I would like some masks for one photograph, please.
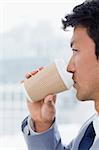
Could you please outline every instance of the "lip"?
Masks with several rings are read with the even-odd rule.
[[[73,87],[76,87],[77,82],[73,79],[74,85],[73,83]]]
[[[72,77],[73,82],[76,83],[76,80]]]
[[[74,82],[73,87],[76,88],[76,82]]]
[[[77,84],[75,77],[73,75],[72,79],[74,83],[73,86],[75,88],[76,88],[76,84]]]
[[[73,74],[72,79],[74,82],[75,80],[75,78]]]

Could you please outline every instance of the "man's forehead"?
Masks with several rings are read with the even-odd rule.
[[[75,32],[75,28],[74,28],[72,36],[70,41],[70,45],[71,47],[75,44],[77,40],[76,39]]]
[[[71,39],[70,44],[71,48],[74,44],[78,44],[81,40],[81,39],[85,39],[86,34],[87,36],[86,28],[81,26],[77,26],[79,27],[75,27],[73,31],[73,32]]]

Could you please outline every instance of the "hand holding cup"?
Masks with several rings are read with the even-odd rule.
[[[39,101],[38,100],[34,102],[34,101],[31,102],[27,100],[27,106],[30,113],[30,115],[34,122],[35,126],[35,131],[38,132],[42,132],[48,129],[52,124],[55,117],[55,111],[56,113],[55,107],[56,95],[49,95],[47,96],[43,99]],[[26,76],[27,79],[31,77],[31,76],[35,76],[38,72],[39,71],[43,69],[43,67],[41,68],[39,68],[39,70],[32,71],[31,73],[27,73]]]

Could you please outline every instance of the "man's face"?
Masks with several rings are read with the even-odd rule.
[[[73,54],[68,65],[67,70],[73,74],[74,85],[72,85],[76,88],[77,92],[77,98],[81,100],[94,100],[94,101],[98,99],[99,102],[99,58],[97,61],[97,58],[95,54],[95,44],[93,40],[91,39],[87,33],[87,29],[83,27],[79,26],[74,29],[72,40],[71,43],[72,51],[73,49]]]

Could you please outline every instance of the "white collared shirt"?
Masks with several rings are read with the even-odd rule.
[[[99,114],[96,113],[96,114],[93,119],[93,125],[96,135],[94,142],[98,139],[96,138],[99,138]]]

